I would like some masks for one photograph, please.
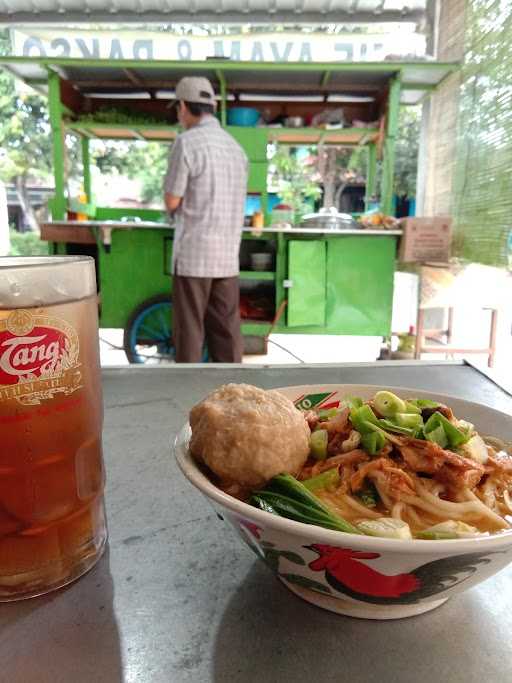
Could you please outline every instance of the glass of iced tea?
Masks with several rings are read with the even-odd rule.
[[[73,581],[92,567],[102,555],[107,539],[103,500],[104,478],[101,439],[103,412],[99,365],[97,303],[94,262],[90,257],[0,257],[0,601],[9,601],[43,594]]]

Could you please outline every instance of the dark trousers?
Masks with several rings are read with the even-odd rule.
[[[203,344],[206,339],[210,359],[214,362],[235,363],[242,362],[242,339],[240,327],[239,298],[239,276],[226,278],[208,278],[173,275],[173,334],[176,353],[176,362],[187,362],[196,363],[201,362],[203,355]]]

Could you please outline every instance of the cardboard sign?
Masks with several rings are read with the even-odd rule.
[[[400,222],[403,231],[399,248],[399,260],[403,262],[424,262],[429,261],[446,262],[450,259],[452,234],[451,225],[451,218],[445,217],[420,217],[407,217]]]

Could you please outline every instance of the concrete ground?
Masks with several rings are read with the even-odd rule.
[[[329,363],[374,361],[378,358],[381,342],[380,338],[349,337],[305,335],[272,334],[270,338],[267,355],[253,355],[244,357],[244,363],[267,364]],[[489,313],[485,311],[479,313],[462,311],[455,316],[453,344],[465,348],[480,348],[487,344],[489,325]],[[512,341],[510,317],[503,312],[499,320],[496,361],[493,373],[501,384],[512,387]],[[122,345],[122,330],[102,329],[100,333],[100,345],[101,363],[103,367],[124,365],[128,364]],[[424,355],[422,359],[454,359],[467,357],[472,363],[484,369],[487,369],[487,356],[483,354],[457,354],[449,355],[441,353]]]
[[[448,288],[433,276],[425,277],[420,284],[418,274],[397,271],[395,275],[392,320],[392,329],[394,333],[394,349],[398,340],[395,333],[405,333],[416,324],[418,300],[431,307],[425,310],[425,327],[447,327],[447,305],[454,307],[452,347],[462,349],[479,349],[488,347],[491,315],[489,307],[498,308],[497,347],[493,375],[504,385],[512,386],[512,274],[504,270],[476,264],[468,264]],[[271,334],[266,355],[244,356],[244,363],[270,364],[373,362],[379,357],[383,341],[381,337],[367,337],[319,335]],[[102,329],[100,333],[101,362],[103,366],[126,365],[127,361],[122,346],[122,330]],[[435,360],[466,358],[476,366],[486,369],[488,358],[486,354],[467,354],[463,352],[447,355],[440,349],[440,353],[423,354],[422,359]],[[436,345],[435,340],[427,339],[428,345]],[[434,273],[442,274],[444,269],[434,269]]]
[[[243,362],[257,364],[287,364],[324,362],[362,362],[376,360],[380,353],[381,337],[349,337],[325,335],[304,335],[272,334],[269,339],[267,355],[250,355],[244,356]],[[100,334],[100,341],[101,363],[103,367],[128,364],[122,348],[123,340],[123,330],[109,329],[101,329]]]

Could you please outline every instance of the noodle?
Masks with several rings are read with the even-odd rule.
[[[381,484],[378,480],[375,474],[374,475],[374,483],[378,493],[383,502],[386,507],[386,508],[390,509],[392,506],[391,500],[390,499],[385,492]]]
[[[465,493],[468,499],[473,501],[477,508],[481,513],[482,516],[486,516],[491,519],[495,521],[499,528],[508,528],[509,524],[501,517],[488,508],[473,492],[467,489]]]
[[[428,519],[428,523],[435,523],[430,519],[424,517],[423,523],[413,506],[406,506],[406,516],[411,519],[414,524],[418,529],[422,529],[425,523]]]
[[[512,455],[512,443],[508,443],[498,438],[490,436],[482,436],[484,442],[489,445],[498,452],[501,451],[509,455]]]
[[[362,504],[357,502],[354,498],[346,494],[341,497],[346,504],[360,514],[362,517],[371,518],[378,518],[382,516],[381,513],[373,511],[373,510]]]
[[[353,512],[351,508],[345,505],[344,495],[339,495],[338,491],[334,493],[323,490],[318,492],[318,496],[331,507],[336,511],[340,513],[344,518],[351,519],[353,516]]]
[[[451,511],[446,511],[428,502],[417,496],[404,496],[403,500],[407,503],[420,509],[428,512],[436,517],[439,517],[443,519],[452,519],[456,516],[459,520],[465,516],[465,511],[457,511],[454,509]]]
[[[359,400],[360,408],[343,409],[344,432],[329,431],[326,456],[319,460],[309,458],[298,477],[304,480],[336,467],[340,479],[329,489],[314,490],[316,494],[347,520],[353,522],[391,518],[409,525],[413,534],[445,522],[452,522],[450,529],[458,522],[475,525],[475,531],[494,532],[512,527],[512,494],[512,445],[494,437],[481,437],[468,422],[457,419],[448,406],[423,404],[415,399],[403,399],[383,390],[366,402]],[[365,496],[358,497],[357,492],[364,491],[368,484],[373,485],[377,499],[373,507],[364,506]],[[342,444],[357,446],[346,453],[342,452]],[[393,422],[395,413],[386,412],[391,405],[395,405],[397,421]],[[320,417],[310,426],[323,428]],[[411,402],[418,410],[405,410]],[[437,414],[439,418],[437,422],[430,420]]]
[[[404,504],[402,503],[396,503],[393,507],[391,512],[391,516],[394,518],[398,519],[402,519],[402,515],[404,508]]]

